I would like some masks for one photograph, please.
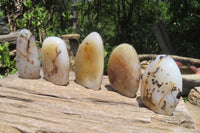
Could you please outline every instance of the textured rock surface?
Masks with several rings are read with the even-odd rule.
[[[186,102],[185,104],[188,110],[191,115],[191,116],[195,123],[195,128],[199,129],[200,131],[200,114],[199,116],[200,108],[198,106],[194,105],[189,102]]]
[[[7,125],[1,124],[0,125],[0,133],[21,133],[19,130],[13,127]]]
[[[200,87],[196,87],[192,89],[189,94],[188,97],[189,102],[200,107]]]
[[[191,89],[193,89],[195,87],[200,86],[200,74],[184,74],[186,75],[182,75],[183,85],[182,95],[188,95]]]
[[[100,91],[95,91],[82,87],[74,82],[75,78],[74,73],[70,73],[70,80],[68,86],[58,86],[43,79],[42,75],[40,79],[22,79],[17,76],[19,75],[13,75],[3,79],[0,79],[0,124],[5,124],[16,128],[23,132],[96,132],[123,132],[164,132],[197,132],[200,130],[194,129],[194,123],[185,107],[185,103],[181,100],[176,109],[173,116],[166,116],[157,114],[142,105],[139,93],[136,98],[129,98],[121,95],[111,90],[110,86],[108,83],[108,77],[104,75]]]

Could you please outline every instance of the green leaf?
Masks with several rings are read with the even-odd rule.
[[[40,22],[36,20],[37,21],[31,21],[31,22],[34,26],[38,26],[42,24]]]
[[[4,46],[6,50],[9,51],[9,43],[7,42],[5,42],[3,46],[3,48]]]
[[[0,10],[0,17],[3,17],[4,16],[4,12]]]
[[[63,11],[62,13],[62,16],[65,17],[66,17],[66,15]]]
[[[32,12],[33,17],[37,17],[38,15],[38,8],[35,8]]]
[[[32,13],[26,13],[23,15],[25,19],[30,20],[32,15],[30,14]]]
[[[28,0],[22,3],[28,8],[31,8],[32,6],[32,1],[30,0]]]
[[[182,97],[184,102],[187,102],[188,100],[188,98],[186,97]]]
[[[7,51],[3,51],[3,56],[2,54],[3,60],[2,68],[3,67],[10,67],[10,59],[9,52]]]
[[[10,73],[11,75],[16,73],[17,71],[16,67],[15,69],[14,67]]]
[[[105,58],[108,54],[108,52],[104,50],[104,56]]]
[[[1,45],[0,46],[0,53],[3,52],[4,47]]]

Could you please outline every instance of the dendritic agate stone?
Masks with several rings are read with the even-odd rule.
[[[34,79],[35,79],[39,78],[40,68],[40,59],[38,49],[36,45],[34,36],[32,34],[29,30],[25,29],[21,30],[17,39],[16,52],[16,63],[17,69],[21,78]]]
[[[57,37],[49,37],[45,39],[42,46],[42,66],[44,74],[45,79],[55,84],[60,85],[65,85],[68,83],[69,79],[69,69],[70,71],[69,64],[69,59],[67,50],[65,44],[65,42],[61,39]]]
[[[169,56],[163,55],[158,55],[157,57],[153,59],[149,65],[147,67],[142,77],[141,90],[141,97],[144,104],[149,108],[155,112],[161,114],[168,115],[172,115],[178,103],[181,96],[182,88],[182,79],[180,71],[177,65],[173,59]]]
[[[75,69],[76,79],[77,83],[78,83],[83,86],[90,89],[97,90],[99,89],[102,81],[103,72],[104,64],[104,51],[103,42],[101,37],[98,33],[94,32],[92,32],[85,38],[79,47],[77,53],[75,61]]]
[[[115,48],[110,56],[108,64],[108,75],[110,83],[113,89],[118,92],[128,97],[135,97],[139,86],[139,84],[141,73],[141,69],[137,53],[133,47],[131,45],[127,44],[121,44]]]

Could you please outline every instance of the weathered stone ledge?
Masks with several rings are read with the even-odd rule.
[[[199,132],[199,130],[195,129],[194,123],[182,99],[174,112],[173,116],[166,116],[157,114],[145,107],[141,101],[139,93],[136,98],[129,98],[121,95],[111,90],[107,76],[104,75],[101,90],[97,91],[90,90],[78,85],[75,81],[74,73],[70,72],[70,83],[66,86],[58,86],[46,81],[41,75],[41,78],[36,80],[24,79],[19,78],[18,75],[12,75],[0,80],[0,124],[11,126],[23,132],[96,132],[159,132]]]

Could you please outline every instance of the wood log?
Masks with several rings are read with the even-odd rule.
[[[15,47],[17,39],[19,32],[20,31],[16,31],[14,32],[10,32],[10,34],[4,35],[0,35],[0,44],[2,44],[2,45],[6,42],[8,42],[12,47],[14,45]]]
[[[192,88],[200,86],[200,74],[183,74],[182,77],[183,82],[183,86],[182,95],[185,96],[186,96],[190,93],[191,89],[194,89]]]
[[[12,75],[0,80],[0,124],[8,125],[17,129],[22,132],[95,132],[108,132],[112,133],[117,132],[121,133],[128,132],[198,132],[199,130],[195,129],[194,123],[182,99],[181,100],[172,116],[158,115],[144,106],[138,93],[136,98],[129,98],[121,95],[111,89],[107,76],[103,76],[103,80],[100,91],[95,91],[82,87],[75,82],[75,77],[73,71],[70,74],[70,83],[66,86],[59,86],[45,80],[41,74],[41,78],[36,80],[24,79],[18,77],[18,75]]]
[[[67,35],[62,35],[61,37],[65,42],[68,50],[69,56],[73,56],[74,57],[75,56],[79,46],[79,42],[80,34],[65,34]]]
[[[184,65],[188,66],[193,65],[197,67],[200,67],[200,59],[191,58],[189,57],[185,57],[174,55],[170,55],[175,61],[179,61]],[[140,61],[147,60],[151,60],[157,56],[157,54],[139,54],[138,56],[140,60]]]

